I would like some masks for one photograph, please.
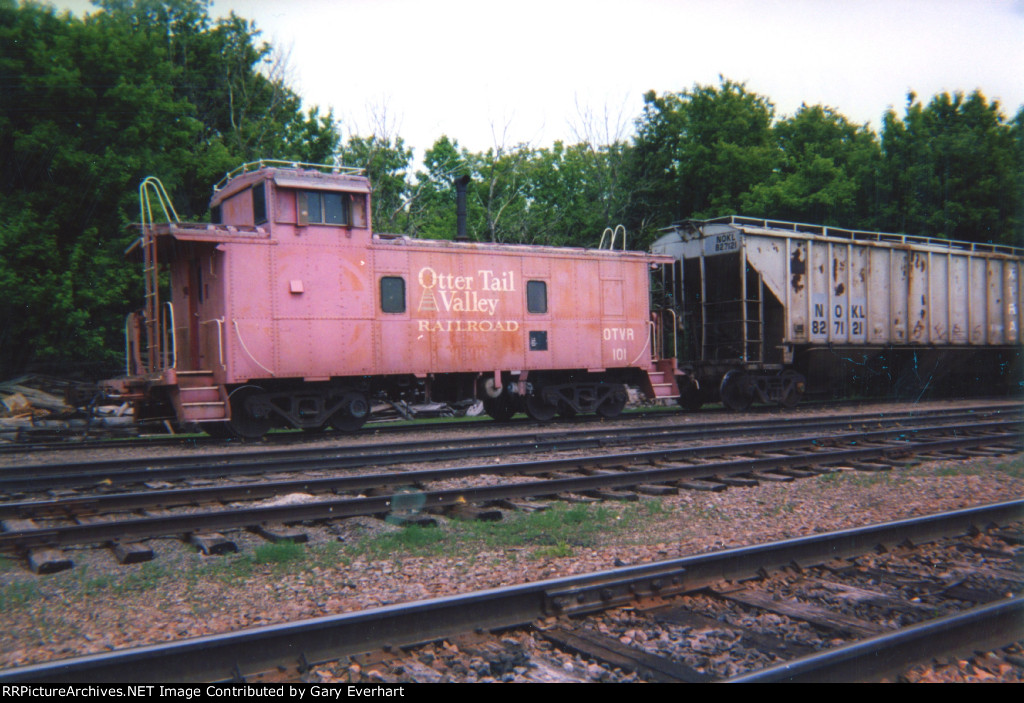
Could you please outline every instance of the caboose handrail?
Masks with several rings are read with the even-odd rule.
[[[603,249],[604,247],[605,238],[610,235],[609,246],[608,248],[610,252],[615,249],[615,243],[619,233],[621,230],[622,238],[622,251],[626,251],[626,229],[621,223],[613,229],[611,227],[607,227],[602,234],[598,249]]]
[[[168,222],[179,222],[180,220],[166,191],[161,181],[156,176],[148,176],[139,185],[140,201],[140,220],[144,228],[153,224],[152,204],[150,198],[151,191],[155,196],[157,201],[163,211],[164,217]]]
[[[273,371],[258,361],[249,350],[242,337],[237,320],[232,320],[233,325],[237,336],[243,350],[254,363],[269,374],[272,377],[276,376]]]
[[[199,323],[202,325],[216,323],[218,328],[218,362],[220,367],[224,368],[223,347],[223,332],[224,318],[214,318],[214,319],[202,321]]]
[[[245,163],[228,172],[224,176],[214,187],[214,193],[220,191],[232,178],[261,168],[272,167],[296,169],[301,168],[315,170],[325,173],[357,175],[365,175],[365,168],[344,166],[337,164],[323,164],[273,159],[262,159],[257,161]]]
[[[637,363],[651,347],[652,341],[652,337],[657,334],[654,320],[648,320],[647,323],[649,330],[647,335],[645,335],[646,339],[644,346],[638,355],[634,358],[630,364],[630,366],[635,366]]]
[[[176,338],[176,332],[173,305],[170,301],[165,303],[169,311],[168,318],[170,322],[170,334],[171,362],[169,368],[176,368],[177,355]],[[163,333],[166,334],[166,328]],[[166,363],[165,359],[165,367],[167,367]]]

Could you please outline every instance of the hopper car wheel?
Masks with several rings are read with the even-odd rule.
[[[546,402],[536,393],[533,395],[527,396],[525,400],[526,408],[526,414],[532,419],[539,422],[547,422],[553,419],[557,413],[558,409],[556,405]]]
[[[678,401],[679,405],[684,409],[690,411],[698,411],[704,402],[699,388],[693,380],[687,378],[679,377],[678,383],[680,394]]]
[[[783,387],[782,396],[779,404],[786,408],[794,408],[800,401],[805,389],[805,379],[798,373],[788,369],[781,374],[781,379]]]
[[[259,402],[258,396],[263,392],[261,388],[253,386],[243,386],[234,390],[230,395],[231,411],[230,428],[238,437],[248,440],[259,440],[271,429],[271,420],[270,413],[263,403]]]
[[[626,394],[617,392],[610,395],[597,407],[596,412],[600,417],[607,419],[611,419],[620,415],[626,404]]]
[[[346,397],[345,402],[330,418],[328,422],[335,429],[342,432],[354,432],[358,430],[364,425],[370,414],[370,408],[369,401],[363,393],[351,393]]]
[[[723,377],[720,387],[720,397],[723,404],[728,409],[735,412],[741,412],[746,410],[751,406],[754,397],[752,384],[744,371],[734,370],[729,372]]]

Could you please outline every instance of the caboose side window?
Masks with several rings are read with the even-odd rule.
[[[380,282],[381,296],[381,308],[384,313],[403,313],[406,311],[405,288],[405,282],[403,278],[386,276],[381,278]]]
[[[267,212],[266,203],[265,184],[262,182],[252,187],[253,221],[254,225],[258,225],[267,222]]]
[[[547,301],[546,282],[542,281],[531,280],[527,282],[527,308],[529,313],[547,313]]]
[[[308,191],[300,191],[297,195],[297,201],[299,217],[299,224],[318,224],[349,225],[348,195],[343,193]]]

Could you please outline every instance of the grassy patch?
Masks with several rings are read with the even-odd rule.
[[[245,553],[227,557],[224,561],[212,563],[201,568],[219,580],[230,585],[249,578],[252,574],[254,569],[254,556]]]
[[[776,516],[783,514],[793,514],[795,510],[795,506],[793,503],[786,501],[787,502],[778,503],[772,506],[770,513],[771,515]]]
[[[972,475],[978,475],[987,470],[971,464],[966,464],[948,463],[935,468],[934,475],[940,477],[946,477]]]
[[[435,527],[424,527],[417,525],[408,525],[396,532],[390,532],[366,538],[353,546],[346,548],[346,553],[351,556],[362,556],[373,559],[385,558],[392,554],[437,555],[443,553],[452,539],[445,531]]]
[[[424,556],[451,555],[461,553],[471,554],[484,549],[537,548],[530,553],[537,557],[566,556],[576,547],[598,545],[606,537],[621,531],[627,526],[636,526],[635,521],[663,515],[665,511],[659,501],[649,501],[641,506],[625,506],[602,504],[555,504],[546,510],[529,513],[514,513],[504,522],[465,521],[453,520],[445,528],[408,526],[396,532],[369,537],[355,544],[344,547],[345,555],[376,559],[407,555]]]
[[[255,564],[282,564],[299,560],[306,556],[306,550],[302,544],[290,541],[281,541],[281,542],[262,544],[255,549],[253,560]]]
[[[36,583],[32,582],[25,582],[23,583],[12,583],[0,589],[0,610],[12,610],[23,606],[42,595]]]
[[[150,591],[159,587],[160,583],[168,574],[167,567],[157,561],[152,561],[141,564],[139,568],[127,573],[114,587],[115,592],[121,593]]]
[[[539,548],[534,552],[534,556],[538,558],[559,558],[572,556],[573,552],[573,548],[563,541],[558,544]]]
[[[1002,462],[993,467],[995,471],[1003,473],[1014,478],[1024,478],[1024,458],[1018,456],[1008,461]]]
[[[87,576],[86,567],[82,566],[77,573],[77,588],[81,594],[87,597],[98,594],[112,587],[116,581],[115,576],[111,574],[101,574],[93,577]]]
[[[687,510],[690,513],[690,517],[701,520],[730,520],[732,516],[714,504],[697,502],[688,507]]]
[[[819,481],[833,482],[862,488],[866,488],[883,484],[890,484],[893,482],[892,475],[893,471],[851,471],[835,472],[818,477]]]

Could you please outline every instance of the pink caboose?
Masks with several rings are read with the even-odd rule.
[[[626,385],[634,385],[657,397],[675,397],[674,358],[658,359],[662,330],[650,307],[650,271],[672,260],[637,252],[423,240],[371,232],[370,182],[355,169],[261,161],[238,168],[217,185],[211,203],[213,224],[143,223],[143,235],[134,248],[146,262],[147,308],[127,320],[127,376],[105,384],[135,402],[138,420],[172,419],[183,425],[198,423],[210,432],[229,430],[246,438],[262,436],[271,426],[355,430],[369,417],[373,403],[388,402],[406,414],[422,403],[443,403],[454,408],[482,408],[501,420],[521,410],[540,421],[584,411],[616,416],[626,403]],[[170,302],[162,302],[159,272],[165,267],[170,271]]]

